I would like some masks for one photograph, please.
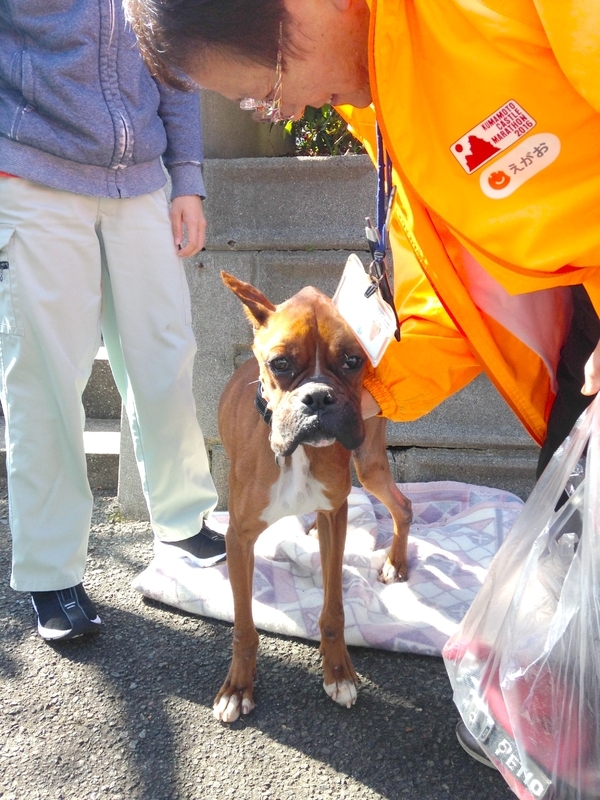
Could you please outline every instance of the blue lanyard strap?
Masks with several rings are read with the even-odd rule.
[[[383,140],[378,124],[377,126],[377,145],[378,167],[377,190],[377,231],[381,249],[385,254],[387,247],[386,240],[387,236],[388,210],[391,210],[391,204],[393,188],[392,185],[392,167],[390,158],[384,148]]]
[[[379,288],[382,298],[390,305],[396,320],[396,326],[395,339],[400,342],[400,325],[395,307],[386,264],[387,234],[395,192],[395,188],[392,183],[392,163],[384,147],[381,132],[377,124],[377,150],[378,164],[376,220],[376,228],[373,228],[371,221],[367,216],[366,234],[372,260],[369,270],[373,285],[367,289],[367,297]]]

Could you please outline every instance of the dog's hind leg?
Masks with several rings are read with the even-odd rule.
[[[357,679],[344,638],[344,614],[342,594],[342,563],[347,525],[347,513],[348,505],[346,500],[336,512],[318,512],[317,521],[324,590],[324,601],[320,620],[322,665],[324,678],[323,686],[328,695],[339,704],[349,708],[355,703],[357,695],[356,687]]]
[[[411,502],[398,488],[391,473],[386,450],[386,419],[377,417],[373,417],[365,420],[366,435],[363,444],[353,452],[353,460],[357,475],[363,487],[387,507],[392,517],[394,526],[394,536],[388,558],[379,576],[379,580],[387,584],[406,580],[408,575],[407,554],[407,540],[412,517]]]

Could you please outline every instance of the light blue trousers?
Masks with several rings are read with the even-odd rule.
[[[21,591],[63,589],[80,583],[84,574],[93,499],[88,482],[83,440],[84,414],[81,400],[102,335],[115,379],[130,420],[135,451],[154,533],[162,540],[179,540],[196,534],[217,500],[192,394],[192,369],[196,346],[191,327],[190,298],[182,262],[175,252],[164,190],[140,197],[124,199],[97,198],[58,191],[21,179],[0,177],[0,346],[1,397],[5,415],[10,522],[13,541],[12,587]]]

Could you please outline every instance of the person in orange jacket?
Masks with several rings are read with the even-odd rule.
[[[181,85],[181,71],[201,86],[238,101],[271,122],[301,116],[306,105],[335,104],[377,163],[376,122],[392,168],[392,182],[396,186],[389,235],[393,255],[395,302],[403,336],[390,344],[380,364],[367,375],[364,412],[407,422],[425,414],[484,370],[536,442],[542,445],[538,475],[600,387],[600,86],[600,4],[595,0],[445,0],[223,0],[217,4],[195,0],[126,0],[126,8],[151,71],[170,84]]]

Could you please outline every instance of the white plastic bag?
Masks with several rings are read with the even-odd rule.
[[[599,800],[600,788],[600,395],[579,419],[569,437],[553,457],[490,566],[486,579],[457,632],[448,640],[443,653],[456,704],[465,723],[520,800]],[[565,488],[571,496],[557,511],[556,506]]]

